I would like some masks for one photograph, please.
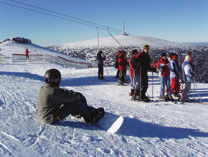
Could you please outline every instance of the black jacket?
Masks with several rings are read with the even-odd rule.
[[[103,58],[101,54],[102,53],[97,53],[97,58],[96,58],[98,65],[103,65],[103,61],[107,58],[104,56]]]

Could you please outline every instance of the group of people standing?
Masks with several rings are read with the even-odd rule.
[[[193,79],[192,61],[191,52],[188,52],[187,56],[185,58],[181,67],[180,68],[180,64],[178,60],[178,55],[174,53],[171,53],[168,58],[166,53],[162,53],[161,56],[161,57],[157,64],[157,68],[159,71],[160,81],[161,85],[160,94],[160,98],[164,100],[169,101],[167,100],[173,101],[173,97],[179,98],[177,99],[181,101],[189,102],[191,101],[188,97],[189,89],[190,91],[191,81],[192,77]],[[181,96],[179,93],[181,89],[179,79],[181,78],[181,83],[185,83],[185,87]],[[165,86],[167,90],[167,95],[165,95]],[[179,75],[181,74],[182,76]]]
[[[168,58],[167,53],[162,53],[160,58],[157,64],[150,64],[150,57],[149,53],[150,46],[145,44],[142,52],[138,52],[135,48],[131,53],[131,58],[127,61],[126,51],[120,50],[118,52],[115,65],[118,70],[117,75],[116,73],[116,78],[118,78],[118,85],[124,85],[126,82],[126,67],[129,66],[130,74],[131,86],[131,90],[129,95],[132,96],[132,100],[137,101],[137,100],[147,102],[151,101],[146,95],[148,87],[148,71],[153,72],[159,72],[159,76],[161,85],[160,90],[160,99],[167,101],[173,101],[173,97],[175,97],[179,100],[188,102],[192,101],[188,97],[188,93],[190,89],[191,84],[191,80],[193,76],[191,51],[188,54],[183,61],[182,68],[178,60],[178,55],[175,53],[171,53]],[[97,59],[100,58],[102,64],[101,69],[99,63],[98,65],[99,69],[98,74],[98,78],[103,78],[103,64],[104,57],[97,57]],[[181,82],[185,83],[185,88],[183,91],[182,95],[179,94],[180,90],[180,84],[179,80],[181,77]],[[97,56],[101,56],[99,51]],[[102,73],[100,77],[99,71]]]

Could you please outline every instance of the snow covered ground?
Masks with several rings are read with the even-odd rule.
[[[0,156],[16,156],[20,157],[31,156],[37,157],[42,156],[52,156],[56,157],[61,156],[139,156],[157,156],[161,157],[168,156],[194,156],[203,157],[208,156],[208,84],[194,84],[198,86],[192,90],[192,97],[200,101],[204,104],[196,103],[174,104],[170,102],[154,102],[148,103],[131,101],[129,96],[130,86],[116,86],[116,80],[114,77],[116,72],[114,68],[105,68],[105,80],[97,80],[97,68],[85,69],[81,69],[71,68],[49,63],[0,63]],[[115,134],[111,134],[96,127],[89,124],[84,123],[82,119],[77,119],[70,116],[64,120],[64,124],[50,125],[46,125],[39,122],[36,105],[38,96],[39,89],[44,84],[43,77],[45,71],[51,68],[56,68],[60,70],[62,74],[62,79],[61,86],[65,88],[81,92],[87,97],[88,104],[97,107],[104,107],[106,111],[110,112],[113,114],[124,116],[124,122],[119,131]],[[159,82],[158,77],[155,73],[153,81],[155,98],[159,96]],[[152,78],[150,77],[149,83],[148,96],[152,96]]]
[[[44,54],[47,53],[55,55],[60,55],[60,53],[31,44],[20,44],[9,42],[0,44],[1,49],[0,53],[7,56],[7,63],[0,63],[0,156],[37,157],[42,156],[47,157],[52,156],[56,157],[63,156],[132,156],[156,156],[160,157],[169,156],[193,156],[204,157],[208,155],[208,84],[194,84],[191,94],[192,98],[202,103],[194,103],[176,104],[169,102],[161,102],[155,99],[155,102],[148,103],[131,101],[129,96],[130,86],[117,86],[115,77],[116,71],[114,68],[105,68],[105,80],[97,80],[97,68],[83,69],[72,68],[50,63],[20,63],[12,63],[10,58],[12,53],[20,53],[24,54],[25,49],[29,48],[31,54],[36,53]],[[64,120],[64,124],[50,125],[46,125],[39,122],[36,104],[40,87],[44,84],[43,77],[45,71],[51,68],[56,68],[60,70],[62,74],[62,78],[61,87],[81,92],[86,96],[89,105],[97,107],[104,107],[106,111],[116,115],[124,116],[124,123],[116,134],[111,134],[96,127],[86,123],[81,119],[77,119],[70,116]],[[149,72],[149,88],[147,93],[151,98],[152,94],[152,83],[153,85],[154,97],[158,97],[160,85],[157,75],[155,73],[152,81],[152,74]]]

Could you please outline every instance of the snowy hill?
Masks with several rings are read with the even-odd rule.
[[[1,55],[6,55],[8,59],[12,57],[12,54],[25,54],[25,50],[28,49],[29,49],[30,52],[29,55],[39,54],[42,55],[48,55],[56,57],[58,56],[71,61],[82,62],[91,64],[91,62],[84,60],[72,57],[69,56],[60,52],[47,48],[31,43],[27,44],[24,44],[13,41],[8,41],[1,43],[0,46],[1,51],[0,52]]]
[[[146,44],[152,45],[151,46],[152,48],[156,48],[179,47],[187,47],[188,45],[186,44],[174,42],[169,41],[156,38],[148,37],[137,36],[121,35],[117,35],[119,36],[115,36],[114,38],[110,36],[111,37],[99,38],[101,39],[94,39],[81,42],[68,43],[56,46],[61,47],[64,49],[67,48],[78,49],[85,48],[89,48],[93,49],[94,48],[98,48],[98,40],[99,40],[99,46],[101,49],[107,47],[121,47],[119,46],[125,47],[130,46],[137,47],[141,47],[141,48]]]
[[[1,84],[0,91],[0,156],[43,157],[47,157],[52,156],[56,157],[69,156],[105,156],[109,157],[126,156],[158,156],[162,157],[169,156],[197,156],[204,157],[208,156],[208,104],[208,84],[194,84],[191,94],[191,98],[202,103],[196,103],[176,104],[169,102],[163,102],[157,101],[149,103],[131,101],[129,96],[130,86],[117,86],[115,77],[116,69],[112,68],[105,68],[104,80],[97,80],[97,68],[83,69],[76,69],[50,63],[1,63],[0,70],[0,80]],[[61,86],[65,88],[81,92],[86,96],[89,105],[97,107],[104,107],[105,110],[113,114],[124,116],[124,122],[117,134],[110,134],[94,126],[84,123],[82,119],[77,119],[73,117],[68,117],[64,120],[64,124],[50,125],[46,125],[39,122],[36,104],[40,87],[44,84],[43,77],[46,70],[52,68],[56,68],[60,70],[62,74],[62,79]],[[147,93],[151,99],[152,91],[152,85],[153,83],[154,97],[158,98],[160,85],[158,75],[154,74],[153,81],[150,73],[149,87]],[[16,51],[21,51],[17,45]]]

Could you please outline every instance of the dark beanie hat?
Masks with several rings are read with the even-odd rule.
[[[168,55],[165,53],[161,53],[161,57],[166,56]]]

